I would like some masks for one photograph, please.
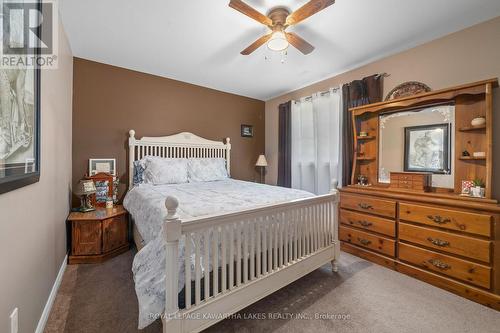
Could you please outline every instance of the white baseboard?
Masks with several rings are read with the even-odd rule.
[[[35,333],[43,333],[50,313],[56,296],[64,274],[67,265],[67,261],[68,257],[66,255],[61,265],[55,281],[53,285],[47,301],[35,331]]]

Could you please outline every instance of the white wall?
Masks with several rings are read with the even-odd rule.
[[[41,76],[41,175],[40,182],[0,195],[0,332],[9,332],[9,315],[15,307],[19,307],[19,332],[34,332],[66,252],[66,236],[65,221],[70,207],[71,171],[73,58],[62,24],[59,23],[59,68],[55,70],[43,70]]]

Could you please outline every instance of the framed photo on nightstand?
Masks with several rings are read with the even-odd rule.
[[[111,174],[107,173],[98,173],[89,177],[94,183],[96,188],[96,192],[92,199],[92,202],[95,207],[106,207],[106,202],[109,198],[113,198],[114,191],[113,188],[113,183],[114,185],[113,178],[114,178]]]
[[[116,159],[112,159],[110,158],[108,159],[89,159],[89,176],[93,176],[99,173],[105,173],[110,174],[114,176],[116,176]]]

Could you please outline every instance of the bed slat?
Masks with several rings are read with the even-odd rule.
[[[249,231],[249,223],[250,222],[246,221],[243,224],[243,283],[247,283],[248,279],[248,258],[249,260],[248,252],[248,248],[249,234],[248,229]]]
[[[186,309],[189,309],[191,306],[191,235],[190,233],[186,233],[185,238],[185,301]]]
[[[255,230],[257,219],[255,219],[249,224],[250,232],[250,280],[253,280],[255,277]]]
[[[234,225],[232,224],[228,226],[228,227],[230,235],[229,244],[229,254],[230,252],[229,259],[229,288],[231,291],[234,287],[234,267],[235,263],[234,250]]]
[[[241,260],[242,256],[241,255],[241,248],[242,244],[241,239],[241,231],[242,233],[241,226],[241,221],[236,224],[236,242],[237,240],[236,247],[237,254],[236,261],[236,285],[238,288],[241,284]]]
[[[210,229],[206,229],[204,235],[204,254],[203,258],[204,272],[204,299],[205,303],[208,300],[210,292],[210,270],[209,272],[210,264],[210,254],[209,250],[210,240]]]
[[[200,283],[201,279],[200,254],[200,235],[197,233],[195,233],[195,304],[199,306],[201,299],[201,287]]]
[[[213,270],[212,268],[213,276],[213,291],[212,295],[215,296],[218,294],[218,289],[219,291],[218,284],[218,271],[219,263],[218,254],[219,230],[218,226],[213,229],[212,240],[212,254],[213,262],[212,260]]]
[[[261,238],[261,219],[259,218],[260,219],[256,219],[256,276],[258,279],[261,275]]]

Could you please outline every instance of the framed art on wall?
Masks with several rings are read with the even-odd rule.
[[[404,172],[431,172],[437,174],[445,174],[449,172],[450,167],[449,158],[450,154],[449,133],[449,124],[436,124],[432,125],[428,125],[405,127]]]
[[[251,125],[246,125],[242,124],[241,127],[241,136],[244,137],[253,137],[253,126]]]
[[[0,194],[34,183],[39,181],[40,175],[40,69],[37,65],[31,66],[20,65],[14,68],[4,66],[0,67]],[[23,38],[22,29],[25,29],[22,15],[14,15],[7,24],[3,22],[4,30],[7,25],[11,29],[3,32],[4,34],[9,33],[11,44],[4,44],[3,55],[9,53],[15,48],[16,56],[24,57],[39,56],[41,51],[39,47],[23,48],[23,41],[15,38]],[[36,28],[39,33],[39,24],[33,24]],[[39,16],[35,16],[34,20],[39,20]],[[18,53],[22,50],[26,53]]]

